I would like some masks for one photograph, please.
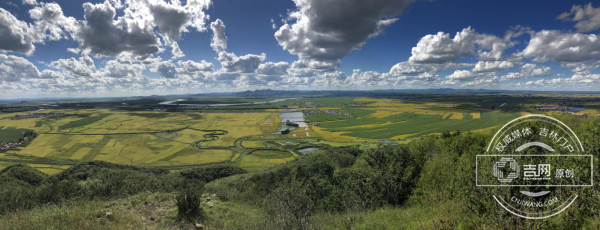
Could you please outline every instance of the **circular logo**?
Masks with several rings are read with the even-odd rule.
[[[484,154],[476,155],[476,185],[480,187],[488,187],[490,194],[499,205],[507,211],[517,216],[529,219],[543,219],[556,215],[565,210],[578,199],[579,187],[593,187],[593,156],[584,154],[584,148],[576,134],[564,123],[554,118],[544,115],[531,114],[514,119],[502,127],[492,138]]]

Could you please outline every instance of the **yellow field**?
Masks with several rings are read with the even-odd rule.
[[[481,118],[481,114],[479,113],[471,113],[472,118],[475,119],[480,119]]]
[[[92,148],[87,147],[83,147],[79,149],[79,150],[69,157],[69,159],[74,160],[79,160],[83,159],[83,157],[87,155],[91,149]]]
[[[377,111],[367,116],[378,118],[382,118],[395,114],[397,114],[397,112],[389,111],[385,111],[377,110]]]
[[[215,147],[225,147],[234,145],[234,141],[240,138],[245,137],[260,135],[264,133],[275,131],[280,121],[275,113],[205,113],[201,122],[189,126],[197,129],[208,130],[213,129],[226,130],[228,134],[220,136],[218,140],[209,142],[204,146]]]
[[[449,119],[455,120],[459,120],[463,119],[463,114],[461,113],[453,113],[451,117]]]

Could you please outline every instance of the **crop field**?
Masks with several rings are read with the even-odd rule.
[[[129,108],[118,102],[105,101],[85,107],[47,108],[42,113],[60,113],[65,115],[53,117],[35,116],[35,112],[30,112],[16,108],[4,111],[17,111],[0,113],[0,141],[17,141],[27,130],[35,131],[38,135],[34,140],[23,146],[1,151],[0,156],[0,168],[17,163],[24,163],[49,173],[56,173],[80,162],[96,160],[121,164],[160,167],[173,170],[191,166],[221,164],[234,164],[253,171],[263,170],[294,159],[300,154],[295,149],[316,146],[358,146],[362,148],[371,148],[383,144],[406,143],[428,135],[435,135],[447,131],[489,132],[500,125],[521,115],[533,113],[551,113],[536,110],[534,106],[566,103],[553,98],[540,99],[536,97],[495,95],[478,98],[470,96],[440,94],[408,95],[396,97],[299,97],[273,103],[213,108],[181,109],[175,112],[168,111],[169,107],[153,112],[153,106],[143,103],[157,103],[161,100],[128,101],[132,104]],[[280,113],[291,108],[306,112],[305,120],[309,127],[282,126]],[[212,102],[221,103],[244,103],[278,99],[274,97],[257,98],[189,99],[187,103],[203,106]],[[600,103],[590,102],[586,109],[576,113],[588,116],[595,116],[599,114]],[[12,119],[17,115],[30,115],[24,119]],[[289,133],[281,134],[282,128],[290,128]],[[135,109],[140,107],[149,109]]]
[[[521,115],[517,113],[507,113],[489,112],[483,113],[479,119],[473,119],[470,114],[455,113],[449,118],[444,119],[444,115],[430,114],[406,113],[393,114],[383,117],[371,117],[359,118],[351,120],[328,122],[319,124],[325,131],[334,132],[339,132],[346,136],[350,136],[362,138],[386,139],[407,134],[418,134],[423,135],[433,133],[439,133],[450,130],[467,131],[485,128],[499,125],[507,122]]]

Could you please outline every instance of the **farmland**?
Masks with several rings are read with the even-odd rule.
[[[288,95],[261,97],[195,97],[177,101],[180,105],[158,105],[162,101],[174,100],[168,98],[57,102],[51,108],[47,103],[41,104],[29,103],[25,106],[13,105],[4,109],[0,116],[0,141],[15,141],[28,131],[34,131],[39,135],[25,146],[7,150],[0,154],[0,169],[21,162],[52,174],[59,172],[77,163],[97,160],[120,164],[153,167],[176,170],[188,167],[207,165],[234,165],[252,171],[261,171],[292,160],[303,154],[297,150],[304,147],[347,146],[359,146],[364,149],[378,146],[411,142],[427,136],[449,131],[470,132],[489,132],[501,125],[523,114],[545,112],[534,110],[533,106],[566,104],[581,97],[564,95],[486,95],[480,99],[474,99],[474,95],[456,94],[403,94],[385,95],[360,93],[360,96],[318,95]],[[289,110],[305,112],[306,127],[287,126],[278,115]],[[62,113],[66,115],[56,117],[30,116],[26,119],[12,119],[18,115],[32,114],[32,110],[43,108],[45,113]],[[596,116],[600,103],[591,100],[578,114]],[[291,130],[286,134],[278,133],[285,128]],[[228,104],[225,106],[209,106],[213,104]]]

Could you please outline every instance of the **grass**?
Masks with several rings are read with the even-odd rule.
[[[19,211],[0,217],[0,225],[4,229],[16,230],[25,229],[179,229],[192,228],[192,224],[187,224],[175,221],[175,208],[174,195],[161,193],[144,193],[119,200],[102,200],[83,202],[74,201],[63,205],[47,205],[27,211]],[[155,218],[152,221],[150,217]]]

